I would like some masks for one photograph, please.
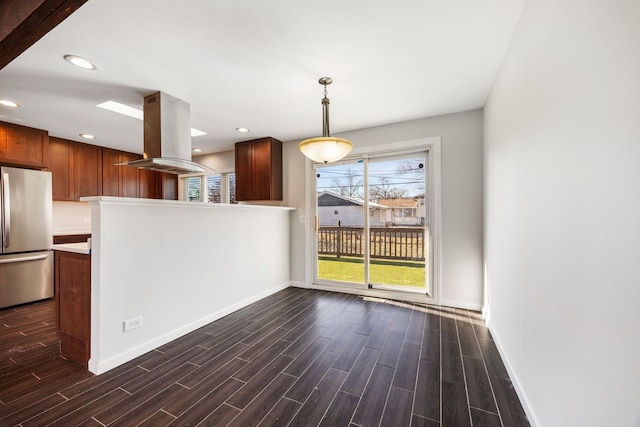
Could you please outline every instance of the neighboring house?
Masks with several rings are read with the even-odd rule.
[[[425,217],[424,192],[419,195],[412,198],[384,199],[379,199],[377,203],[391,208],[387,212],[387,219],[392,225],[405,226],[424,225]]]
[[[360,227],[364,227],[364,218],[363,214],[364,206],[364,200],[341,195],[329,191],[325,191],[318,194],[317,198],[319,226],[331,226]],[[369,202],[369,211],[370,215],[369,219],[371,227],[379,227],[383,226],[390,221],[387,216],[388,207],[377,203]]]

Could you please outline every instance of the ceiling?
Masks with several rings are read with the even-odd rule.
[[[207,153],[231,150],[235,142],[270,135],[285,142],[320,135],[322,86],[317,83],[319,76],[332,76],[334,83],[327,88],[331,104],[331,132],[334,133],[483,107],[513,33],[525,0],[328,0],[313,2],[306,0],[90,0],[0,72],[0,96],[22,104],[17,110],[0,105],[0,120],[48,130],[51,135],[83,142],[80,133],[96,134],[94,144],[142,154],[143,130],[142,121],[95,107],[108,99],[141,109],[144,95],[160,90],[191,104],[191,126],[208,133],[192,139],[192,144]],[[63,59],[64,54],[76,54],[91,60],[98,68],[92,72],[72,66]],[[236,127],[250,128],[250,134],[237,133]]]

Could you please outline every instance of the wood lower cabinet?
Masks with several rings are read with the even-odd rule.
[[[87,367],[90,356],[91,313],[91,255],[80,254],[62,251],[54,251],[55,269],[55,285],[57,324],[57,328],[61,349],[61,354],[82,365]]]
[[[47,131],[17,125],[3,122],[0,122],[0,162],[17,166],[21,166],[37,168],[47,168],[49,165],[49,137]]]
[[[282,200],[282,142],[270,137],[236,143],[235,150],[236,200],[241,201],[274,200]]]
[[[52,184],[53,200],[60,201],[77,201],[81,197],[102,195],[102,151],[101,147],[76,142],[59,138],[52,137],[49,144],[50,160],[49,169],[52,173]]]

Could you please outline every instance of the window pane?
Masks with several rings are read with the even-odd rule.
[[[201,181],[200,177],[188,177],[187,180],[187,200],[190,202],[200,202],[200,193]]]
[[[236,184],[235,173],[230,173],[228,174],[229,184],[229,203],[235,204],[237,203],[236,198]]]
[[[212,175],[207,177],[207,187],[208,203],[222,203],[222,184],[221,175]]]

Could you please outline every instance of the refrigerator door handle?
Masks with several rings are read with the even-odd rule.
[[[10,243],[10,222],[11,217],[10,212],[10,197],[9,174],[4,172],[2,177],[2,181],[3,212],[2,214],[3,218],[3,228],[2,232],[3,236],[3,243],[4,247],[9,247]]]
[[[16,258],[8,259],[0,259],[0,264],[7,264],[21,262],[30,261],[34,261],[46,259],[49,256],[46,254],[42,255],[37,255],[25,257]]]

